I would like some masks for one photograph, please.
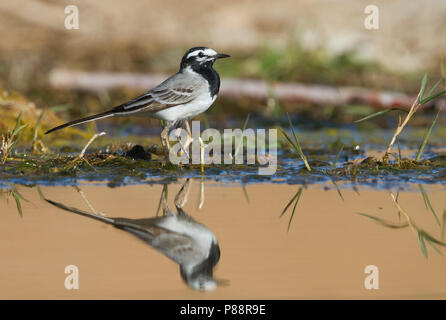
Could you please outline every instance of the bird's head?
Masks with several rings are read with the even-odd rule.
[[[210,248],[208,257],[200,263],[190,266],[180,265],[180,272],[181,276],[188,286],[196,290],[203,291],[212,291],[216,289],[220,285],[228,285],[226,280],[215,279],[213,275],[213,270],[218,262],[220,258],[220,250],[219,246],[217,242],[213,242]]]
[[[211,67],[217,59],[225,58],[230,56],[226,54],[218,53],[214,50],[210,48],[204,47],[195,47],[188,50],[184,55],[181,62],[181,69],[184,69],[188,67],[194,68],[201,67]]]

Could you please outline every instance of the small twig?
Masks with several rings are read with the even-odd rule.
[[[80,188],[76,187],[75,188],[79,193],[83,199],[84,201],[90,209],[95,215],[98,215],[105,216],[105,213],[98,211],[97,211],[89,201],[84,193]]]
[[[398,210],[398,213],[402,213],[406,218],[409,225],[412,229],[413,230],[416,232],[418,231],[418,229],[413,223],[411,219],[408,214],[404,211],[398,203],[397,200],[393,194],[394,193],[391,193],[391,197],[394,203]]]
[[[81,153],[72,161],[77,161],[83,158],[85,154],[86,151],[91,144],[96,138],[101,136],[106,135],[106,132],[102,132],[98,133],[93,135],[93,136],[85,146],[82,150]]]
[[[410,119],[417,110],[421,107],[420,100],[420,96],[422,92],[422,90],[420,90],[408,113],[407,114],[403,122],[401,124],[401,120],[399,118],[399,123],[391,140],[386,151],[385,157],[386,156],[390,153],[390,152],[394,143],[395,143],[396,139],[398,136],[402,131]]]

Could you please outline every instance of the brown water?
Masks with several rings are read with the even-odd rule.
[[[228,283],[211,292],[194,291],[181,278],[178,265],[155,249],[126,232],[92,219],[67,212],[51,205],[40,198],[36,188],[17,187],[20,192],[29,202],[22,201],[23,218],[19,216],[14,199],[10,197],[8,203],[0,198],[0,299],[28,298],[55,299],[85,298],[90,299],[225,299],[354,298],[368,299],[381,298],[446,298],[446,258],[439,254],[425,241],[428,254],[427,260],[423,254],[417,233],[410,227],[398,229],[387,228],[356,212],[362,212],[395,222],[407,222],[404,213],[399,217],[389,191],[368,189],[350,190],[341,189],[343,200],[333,185],[304,187],[288,232],[288,225],[294,204],[280,219],[281,212],[301,186],[261,184],[249,185],[244,189],[238,185],[220,185],[216,183],[205,185],[203,206],[199,210],[200,184],[193,180],[185,211],[215,234],[221,250],[221,257],[214,271],[215,278],[226,279]],[[83,193],[95,210],[103,212],[110,217],[142,218],[155,216],[163,186],[138,185],[115,188],[89,185],[81,187]],[[441,240],[443,211],[446,207],[445,186],[424,186],[429,200],[440,221],[439,226],[432,213],[425,206],[422,195],[415,184],[412,191],[399,192],[398,202],[415,225]],[[72,187],[40,187],[45,198],[87,211],[91,210],[78,191]],[[367,276],[363,271],[367,265],[376,265],[379,270],[379,290],[366,290],[363,284]],[[66,290],[64,284],[67,275],[63,272],[67,265],[76,265],[79,270],[79,290]],[[180,184],[168,185],[168,207],[173,207],[174,197],[180,189]]]

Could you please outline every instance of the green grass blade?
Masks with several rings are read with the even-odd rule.
[[[423,231],[423,235],[425,239],[443,247],[446,247],[446,243],[443,242],[430,235],[431,234],[427,233],[423,230],[421,231]]]
[[[337,163],[344,148],[344,144],[342,142],[339,150],[335,158],[335,159],[330,168],[331,172],[335,168],[336,164]]]
[[[397,224],[395,224],[391,222],[385,220],[371,215],[359,212],[355,212],[360,215],[368,218],[372,220],[385,227],[393,229],[397,229],[404,228],[409,226],[409,223]]]
[[[240,147],[241,145],[243,150],[243,135],[239,141],[238,139],[238,143],[236,147],[235,146],[234,158],[236,158],[240,150]],[[244,132],[248,123],[250,116],[250,114],[248,114],[246,118],[242,128],[242,132]]]
[[[435,211],[432,206],[429,198],[422,185],[420,184],[418,184],[419,187],[421,191],[426,209],[429,209],[432,213],[439,226],[442,224],[440,222]]]
[[[344,201],[344,199],[340,189],[336,182],[332,179],[331,180],[336,189],[338,194],[342,201]]]
[[[282,134],[287,140],[292,147],[296,149],[294,145],[294,143],[286,132],[282,127],[279,127],[279,129]]]
[[[421,84],[419,99],[420,102],[423,99],[425,90],[427,85],[428,75],[428,73],[426,72],[423,77]]]
[[[445,231],[446,223],[446,209],[444,209],[442,223],[442,231],[441,236],[442,234],[442,240],[444,240]]]
[[[297,198],[299,190],[288,203],[284,209],[283,210],[280,216],[281,217],[283,216],[290,206],[294,201]]]
[[[13,143],[11,145],[10,150],[13,150],[18,142],[19,142],[23,134],[23,132],[21,132],[16,139],[14,139]]]
[[[242,188],[244,196],[248,204],[249,202],[250,204],[250,201],[246,187],[246,185],[244,184],[242,184]]]
[[[45,200],[45,198],[41,190],[40,186],[37,186],[37,189],[40,199]]]
[[[17,189],[14,189],[13,192],[13,194],[16,194],[19,199],[25,201],[25,202],[29,202],[29,200],[25,199],[19,192]]]
[[[426,98],[419,102],[421,103],[418,104],[422,105],[425,104],[430,101],[446,93],[446,90],[442,90],[444,91],[441,91],[433,95]]]
[[[293,208],[292,213],[289,220],[287,231],[289,231],[292,221],[293,218],[295,213],[296,207],[300,199],[303,189],[304,188],[300,187],[297,193],[297,197],[295,201],[295,203]]]
[[[15,128],[14,129],[12,135],[14,136],[19,127],[21,122],[22,112],[20,112],[16,120]]]
[[[167,193],[168,191],[166,183],[165,185],[164,183],[163,188],[159,202],[158,207],[156,212],[156,216],[160,215],[159,214],[160,209],[161,209],[163,198],[163,196],[166,201],[167,201]]]
[[[420,160],[422,153],[430,136],[433,129],[436,123],[439,116],[440,112],[438,112],[435,117],[433,121],[428,130],[427,130],[422,143],[417,153],[416,159],[414,160],[418,161]]]
[[[26,127],[29,125],[25,124],[23,125],[22,125],[18,127],[16,127],[12,133],[12,136],[15,136]]]
[[[396,138],[397,145],[398,149],[398,156],[400,161],[402,160],[401,151],[400,143],[398,138]]]
[[[283,128],[279,127],[280,132],[284,135],[290,144],[298,153],[301,158],[304,162],[306,166],[308,171],[311,171],[311,167],[309,165],[307,161],[305,156],[300,148],[300,146],[296,145],[294,141],[291,139]],[[308,167],[307,165],[308,164]]]
[[[19,195],[14,191],[13,190],[12,195],[14,198],[16,203],[18,214],[19,212],[20,217],[23,217],[22,209],[20,201],[21,200]]]
[[[444,80],[443,78],[440,78],[429,91],[427,95],[430,96],[433,92]]]
[[[353,122],[357,123],[362,122],[369,119],[376,117],[391,111],[400,111],[406,113],[408,113],[408,111],[404,109],[400,108],[390,108],[383,110],[369,115]]]
[[[42,110],[36,123],[34,130],[34,134],[33,141],[36,141],[37,140],[38,130],[39,126],[44,114],[44,110]]]
[[[311,167],[309,165],[306,157],[303,152],[299,142],[298,138],[296,134],[290,118],[287,112],[287,116],[289,123],[290,127],[292,131],[295,142],[295,147],[298,152],[300,155],[308,171],[311,171]]]
[[[426,259],[428,258],[428,254],[424,239],[424,233],[423,231],[419,231],[418,234],[418,239],[423,253]]]
[[[442,252],[441,252],[429,238],[425,238],[425,239],[427,242],[431,247],[432,248],[439,254],[443,256]]]

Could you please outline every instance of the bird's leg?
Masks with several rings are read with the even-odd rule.
[[[187,120],[185,120],[184,123],[187,133],[187,136],[186,141],[184,145],[180,143],[181,148],[182,150],[187,156],[190,160],[189,147],[190,145],[193,141],[192,135],[189,124]]]
[[[202,208],[204,204],[205,199],[204,188],[204,183],[203,176],[200,182],[200,196],[199,200],[198,209],[202,209]]]
[[[170,130],[172,126],[172,123],[170,122],[166,122],[166,124],[164,128],[161,133],[161,140],[166,158],[166,162],[168,160],[169,156],[170,147],[169,138],[168,138]]]
[[[187,179],[183,185],[180,190],[175,197],[175,198],[174,202],[177,209],[182,209],[185,205],[187,203],[190,190],[190,179]]]
[[[169,209],[167,202],[167,185],[164,185],[163,188],[161,195],[159,207],[163,206],[162,207],[163,209],[163,216],[174,216],[175,214],[174,212]],[[158,213],[157,211],[157,215],[158,217]],[[158,212],[159,210],[159,208],[158,207]]]
[[[200,169],[202,176],[204,172],[204,151],[205,145],[201,137],[199,137],[200,149]]]
[[[181,132],[182,128],[177,128],[176,131],[175,135],[177,139],[180,146],[181,150],[178,151],[178,155],[181,156],[183,152],[189,159],[190,157],[189,152],[187,151],[190,144],[189,139],[189,135],[186,139],[186,142],[184,146],[182,142],[181,141]]]
[[[188,148],[191,142],[192,144],[193,140],[191,130],[188,122],[186,119],[185,124],[185,125],[188,135],[188,142],[186,146],[186,148]]]

